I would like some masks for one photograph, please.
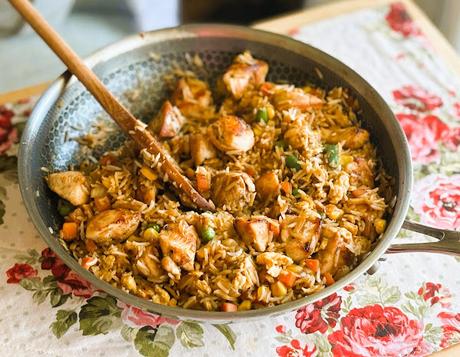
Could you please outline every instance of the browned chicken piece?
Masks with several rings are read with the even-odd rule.
[[[160,138],[171,138],[177,135],[182,127],[186,120],[178,108],[174,106],[167,99],[163,104],[157,116],[156,116],[149,122],[148,127],[152,132],[157,133]]]
[[[330,203],[334,204],[338,203],[346,197],[349,187],[350,187],[349,176],[346,172],[341,172],[333,179],[330,185],[330,189],[328,195]]]
[[[320,262],[320,269],[322,274],[327,273],[334,275],[337,271],[338,267],[346,265],[351,256],[348,250],[344,247],[345,240],[351,239],[351,234],[346,229],[340,228],[324,228],[322,232],[323,237],[327,238],[327,243],[326,247],[318,252],[318,258]]]
[[[323,106],[323,100],[311,94],[304,92],[302,89],[298,88],[289,89],[289,90],[283,88],[276,91],[272,98],[272,102],[276,109],[280,111],[287,110],[293,108],[295,108],[301,111],[305,111],[312,108],[317,108]]]
[[[109,243],[113,240],[120,241],[127,238],[135,232],[140,222],[140,213],[125,209],[110,209],[102,212],[94,216],[88,223],[86,231],[86,238],[96,241],[98,243]]]
[[[264,216],[255,216],[248,218],[235,218],[234,225],[237,233],[246,244],[254,247],[257,251],[264,252],[269,242],[271,242],[274,236],[274,232],[279,232],[279,225],[277,221]]]
[[[350,163],[345,166],[345,171],[349,173],[350,177],[350,184],[356,187],[362,186],[366,186],[370,188],[373,188],[375,184],[374,181],[374,175],[373,170],[371,165],[368,161],[363,158],[354,158],[354,161]]]
[[[184,116],[199,119],[208,119],[214,115],[214,109],[211,91],[207,83],[195,78],[187,77],[189,78],[181,78],[178,82],[175,90],[172,96],[172,101],[174,105],[178,107]]]
[[[142,275],[148,279],[152,279],[154,280],[159,278],[165,273],[161,266],[161,263],[154,253],[155,249],[153,246],[147,246],[144,250],[141,256],[137,261],[135,265],[137,269]]]
[[[236,116],[228,115],[223,115],[208,128],[208,133],[212,143],[221,151],[231,154],[239,154],[248,151],[254,146],[255,140],[253,131],[250,125],[249,125],[243,120]]]
[[[343,141],[343,148],[348,149],[358,149],[360,148],[369,141],[369,132],[363,129],[355,127],[348,127],[346,128],[338,129],[330,130],[332,129],[322,128],[321,131],[321,138],[329,144],[336,144]]]
[[[202,134],[195,134],[190,137],[190,150],[192,158],[196,166],[200,165],[205,161],[216,157],[216,151],[213,145],[208,138],[207,138]]]
[[[162,230],[159,237],[160,245],[163,255],[170,257],[179,267],[189,271],[193,269],[198,240],[198,236],[194,227],[188,224],[184,221],[180,221],[176,223],[167,224],[167,228]]]
[[[283,254],[275,252],[266,252],[257,256],[256,260],[257,264],[265,266],[267,273],[273,277],[278,277],[283,268],[289,265],[292,265],[293,261],[291,258]]]
[[[263,200],[270,200],[277,196],[280,192],[280,185],[278,177],[276,173],[271,171],[260,176],[255,182],[256,191],[260,196]]]
[[[307,151],[313,151],[315,154],[320,151],[320,136],[318,131],[312,130],[310,126],[306,121],[300,119],[289,123],[289,127],[284,134],[284,138],[289,145],[295,149]]]
[[[257,86],[263,83],[268,72],[268,64],[261,60],[254,59],[249,52],[246,52],[237,56],[232,64],[223,76],[223,81],[227,91],[231,93],[235,99],[240,99],[249,85]]]
[[[255,196],[255,186],[250,176],[246,173],[228,172],[223,171],[216,174],[212,177],[211,192],[211,198],[215,205],[226,210],[234,213],[243,211],[247,207],[252,206]]]
[[[70,202],[72,205],[77,206],[87,203],[90,196],[89,184],[86,177],[81,172],[73,171],[61,172],[53,173],[48,176],[47,181],[49,188],[56,193],[62,198]]]
[[[319,240],[320,234],[320,218],[308,219],[304,216],[300,215],[298,216],[291,216],[286,218],[281,225],[281,237],[284,242],[285,240],[285,252],[293,261],[298,262],[310,257],[314,252]]]

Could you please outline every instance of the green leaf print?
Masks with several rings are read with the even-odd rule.
[[[442,328],[437,326],[433,326],[430,322],[425,326],[424,333],[424,340],[432,344],[436,344],[441,340],[442,332]]]
[[[187,348],[201,347],[204,346],[203,336],[204,332],[202,327],[197,322],[191,322],[185,321],[180,324],[176,330],[176,337],[180,340],[182,345]]]
[[[124,340],[128,342],[133,342],[135,338],[137,333],[138,333],[139,329],[133,328],[126,325],[123,325],[120,331],[120,333]]]
[[[236,335],[235,334],[231,328],[226,324],[215,324],[214,327],[225,336],[232,350],[235,350]]]
[[[58,338],[62,337],[68,330],[71,326],[77,322],[77,312],[70,310],[58,310],[56,314],[56,321],[51,324],[50,328],[54,335]]]
[[[31,291],[33,291],[41,289],[43,286],[43,284],[39,277],[35,277],[33,278],[28,278],[20,279],[22,280],[18,283],[25,289]]]
[[[40,258],[40,254],[34,249],[28,249],[27,252],[27,254],[18,254],[14,256],[14,257],[17,262],[21,262],[29,264],[37,264]]]
[[[0,225],[4,223],[4,222],[3,218],[6,211],[5,210],[6,207],[4,201],[6,198],[6,190],[4,187],[0,186]]]
[[[115,321],[117,321],[121,314],[120,308],[116,304],[116,299],[110,296],[103,297],[98,296],[88,299],[86,304],[82,306],[79,313],[80,329],[83,333],[83,335],[91,335],[106,334],[113,326]]]
[[[144,356],[153,357],[166,357],[169,355],[169,351],[174,343],[175,339],[174,330],[169,326],[164,325],[157,328],[153,328],[149,326],[144,326],[138,331],[134,340],[134,344],[139,353]]]
[[[371,276],[365,281],[364,285],[363,293],[357,296],[358,304],[362,305],[381,304],[382,306],[394,304],[400,300],[401,296],[401,292],[397,286],[388,286],[387,282],[376,276]]]

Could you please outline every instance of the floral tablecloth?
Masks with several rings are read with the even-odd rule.
[[[460,342],[460,288],[459,263],[454,257],[425,254],[390,255],[375,275],[363,277],[336,294],[282,317],[231,325],[201,325],[192,321],[182,322],[162,318],[127,305],[94,289],[65,266],[41,240],[27,215],[18,190],[16,166],[17,142],[34,100],[30,99],[0,107],[0,307],[0,355],[5,356],[130,356],[138,354],[148,356],[182,355],[187,352],[191,356],[239,355],[246,356],[421,356]],[[409,215],[412,220],[443,228],[460,229],[460,80],[435,53],[426,37],[408,15],[401,4],[395,3],[390,6],[358,11],[291,30],[290,35],[333,54],[364,76],[389,102],[408,137],[414,162],[416,183]],[[422,237],[402,232],[399,239],[413,241]]]

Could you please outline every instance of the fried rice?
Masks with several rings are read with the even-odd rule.
[[[269,65],[245,52],[237,57],[220,79],[213,94],[208,84],[188,72],[178,79],[170,97],[148,125],[200,193],[216,205],[216,212],[197,212],[180,203],[180,195],[168,181],[158,164],[159,158],[137,149],[130,140],[116,151],[108,152],[97,160],[87,160],[76,170],[52,173],[47,176],[48,187],[60,196],[58,210],[65,219],[59,237],[80,264],[99,278],[125,291],[160,304],[206,310],[239,311],[277,305],[312,294],[335,282],[355,267],[384,231],[389,210],[390,179],[381,168],[367,130],[361,128],[357,115],[359,108],[357,101],[343,88],[324,89],[309,85],[302,87],[265,81]]]

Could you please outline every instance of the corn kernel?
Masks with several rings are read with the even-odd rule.
[[[285,285],[281,282],[279,281],[271,285],[271,289],[273,296],[278,297],[282,297],[286,295],[287,293],[287,289]]]
[[[333,220],[336,220],[342,216],[344,212],[333,204],[328,204],[325,208],[325,212],[328,217]]]
[[[153,228],[147,228],[143,233],[143,238],[149,241],[154,240],[158,237],[159,233]]]
[[[385,219],[375,219],[374,224],[375,229],[378,234],[382,234],[385,231],[387,223]]]
[[[275,115],[275,111],[273,107],[273,106],[270,105],[266,107],[267,113],[269,120],[273,119],[273,118]]]
[[[354,160],[353,156],[344,154],[343,154],[341,155],[340,156],[340,164],[343,166],[345,166],[354,161]]]
[[[250,300],[246,300],[242,302],[238,307],[238,311],[246,311],[251,309],[252,304]]]
[[[146,166],[144,166],[140,169],[140,173],[146,178],[151,181],[155,180],[157,177],[156,173],[150,168]]]
[[[358,226],[354,224],[347,221],[343,221],[343,227],[348,230],[348,231],[352,233],[352,235],[356,235],[358,232]]]

